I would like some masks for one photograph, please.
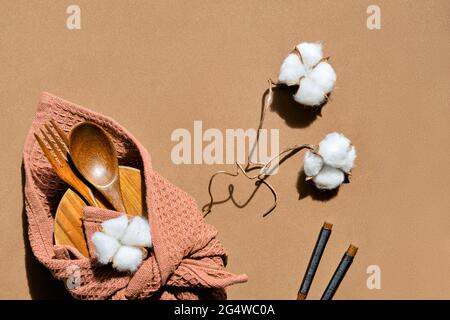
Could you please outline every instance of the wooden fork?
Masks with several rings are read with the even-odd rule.
[[[92,206],[99,207],[90,188],[77,176],[68,163],[68,148],[69,140],[67,136],[58,126],[53,120],[50,120],[51,125],[55,130],[60,139],[54,134],[49,125],[45,124],[44,127],[47,133],[41,128],[40,130],[43,137],[55,155],[48,149],[43,141],[36,132],[34,135],[44,154],[49,161],[57,175],[65,182],[81,195],[88,204]],[[49,138],[48,134],[50,135],[52,139]]]

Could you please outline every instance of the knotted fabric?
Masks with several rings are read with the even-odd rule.
[[[157,173],[152,168],[150,156],[145,148],[124,128],[109,118],[47,93],[42,93],[35,118],[26,139],[23,155],[25,178],[25,206],[28,222],[28,234],[32,250],[37,259],[50,270],[55,278],[64,281],[68,290],[77,299],[226,299],[225,288],[230,285],[247,281],[247,275],[234,275],[225,270],[227,256],[224,247],[216,238],[217,230],[205,222],[193,198]],[[58,178],[33,136],[51,118],[68,134],[73,126],[82,121],[90,121],[102,127],[111,137],[118,154],[119,164],[141,169],[143,181],[143,206],[148,215],[151,231],[153,247],[149,256],[134,274],[122,273],[114,270],[111,265],[101,266],[92,258],[85,257],[74,247],[63,245],[55,245],[53,240],[54,216],[59,202],[68,186]],[[120,212],[92,207],[85,207],[83,221],[89,244],[89,235],[98,228],[102,221],[119,216]]]

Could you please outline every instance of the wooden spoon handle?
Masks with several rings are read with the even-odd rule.
[[[117,178],[114,182],[109,185],[105,187],[97,188],[102,194],[110,203],[114,208],[116,210],[123,213],[127,213],[124,204],[122,196],[120,189],[120,185],[119,178]]]

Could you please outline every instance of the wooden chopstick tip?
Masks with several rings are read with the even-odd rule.
[[[306,294],[299,292],[297,296],[297,300],[306,300]]]
[[[333,224],[328,222],[324,222],[323,227],[325,229],[331,230],[333,225]]]
[[[358,247],[355,246],[351,244],[350,245],[346,252],[346,255],[353,257],[355,256],[358,250]]]

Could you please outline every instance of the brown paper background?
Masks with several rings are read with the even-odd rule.
[[[293,46],[301,41],[322,41],[339,78],[331,100],[315,122],[286,102],[282,111],[269,113],[265,126],[280,129],[281,147],[302,143],[318,143],[327,132],[342,131],[356,144],[358,158],[351,183],[342,187],[336,197],[324,202],[309,196],[299,200],[297,183],[302,157],[298,155],[283,165],[278,175],[270,179],[280,195],[279,204],[275,212],[264,219],[260,215],[268,202],[263,192],[245,209],[238,210],[229,203],[216,208],[207,220],[220,230],[220,238],[229,251],[229,271],[249,274],[249,283],[230,288],[228,297],[248,299],[294,299],[320,227],[325,220],[334,223],[333,232],[310,292],[310,298],[319,298],[346,248],[351,242],[360,248],[354,263],[336,295],[335,299],[449,298],[449,213],[450,205],[449,142],[449,70],[450,2],[446,1],[130,1],[27,1],[0,1],[0,126],[1,130],[0,229],[0,298],[61,298],[67,296],[61,286],[31,255],[22,218],[21,155],[24,139],[33,117],[41,91],[47,91],[112,117],[128,128],[151,152],[155,169],[190,193],[203,205],[208,199],[207,186],[209,176],[217,169],[233,170],[233,166],[175,165],[170,160],[172,130],[179,128],[192,130],[193,120],[202,120],[204,128],[251,128],[257,125],[261,98],[268,77],[276,78],[281,61]],[[68,31],[65,25],[67,6],[73,2],[81,6],[82,30]],[[382,30],[371,31],[366,28],[366,7],[373,3],[380,5],[382,13]],[[368,290],[366,268],[371,264],[379,265],[382,272],[382,290]]]

